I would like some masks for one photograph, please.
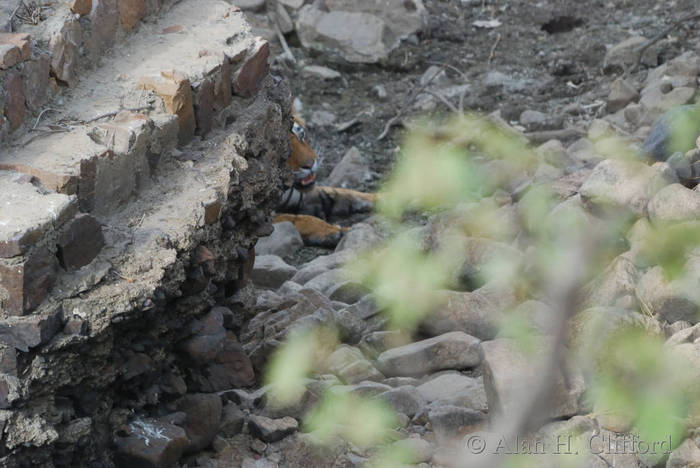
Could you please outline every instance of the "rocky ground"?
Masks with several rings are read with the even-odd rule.
[[[413,451],[415,466],[451,466],[470,436],[487,434],[493,413],[511,410],[520,392],[539,377],[511,341],[498,335],[496,322],[508,308],[533,318],[547,315],[549,305],[538,298],[522,298],[499,285],[480,284],[445,292],[449,300],[413,334],[386,330],[386,319],[367,290],[342,276],[343,264],[385,237],[382,221],[372,217],[336,221],[353,226],[334,251],[305,248],[292,224],[267,225],[266,211],[278,195],[278,154],[284,145],[284,85],[266,75],[267,46],[251,37],[229,4],[243,8],[256,33],[270,40],[272,71],[286,78],[325,165],[322,174],[334,185],[373,190],[392,169],[403,127],[420,114],[440,119],[453,107],[490,113],[499,124],[531,139],[539,164],[517,187],[505,187],[488,200],[505,220],[517,215],[522,188],[541,183],[553,188],[562,206],[579,211],[593,226],[603,205],[623,210],[636,220],[613,262],[586,289],[586,313],[604,318],[610,328],[631,322],[664,339],[671,351],[692,359],[687,373],[700,375],[699,302],[639,256],[639,245],[654,222],[700,218],[699,151],[690,151],[665,164],[623,163],[599,153],[594,143],[612,132],[639,146],[660,114],[673,106],[694,102],[700,74],[700,39],[692,22],[679,26],[650,47],[634,71],[638,46],[697,6],[694,1],[500,1],[244,0],[196,2],[118,1],[77,1],[66,4],[18,9],[23,18],[34,11],[49,24],[23,25],[34,36],[32,61],[22,57],[20,46],[0,41],[5,119],[0,122],[0,140],[25,137],[48,102],[62,114],[43,118],[52,142],[65,124],[79,134],[97,110],[112,111],[121,93],[121,104],[141,104],[143,91],[135,85],[155,46],[164,48],[150,72],[182,65],[177,50],[185,56],[194,96],[173,98],[189,88],[174,74],[161,75],[177,84],[147,95],[158,109],[149,118],[175,114],[188,125],[171,131],[195,142],[178,150],[163,148],[162,177],[121,204],[119,192],[86,209],[127,230],[108,229],[100,259],[119,259],[88,278],[61,272],[79,292],[57,297],[67,315],[10,317],[2,338],[22,338],[1,348],[3,428],[2,466],[84,466],[128,466],[187,467],[363,466],[373,453],[337,439],[319,452],[312,434],[302,432],[303,417],[326,389],[378,398],[399,414],[393,444]],[[282,410],[269,404],[262,377],[270,355],[293,329],[315,324],[335,325],[342,341],[310,378],[300,404]],[[631,421],[594,413],[583,400],[588,384],[578,372],[570,372],[566,385],[557,386],[545,424],[534,436],[548,442],[573,431],[610,438],[629,436]],[[694,423],[670,456],[651,457],[593,449],[584,462],[591,466],[700,466],[700,440]],[[478,270],[493,252],[507,251],[519,258],[527,248],[515,232],[496,238],[467,238],[469,267]],[[46,184],[57,158],[74,158],[74,153],[55,156],[30,177],[11,177],[23,187]],[[148,140],[148,154],[130,120],[127,141],[143,160],[160,146]],[[421,241],[443,228],[445,217],[421,218]],[[221,193],[236,187],[223,204],[207,199],[212,177]],[[230,106],[219,109],[219,94],[234,79]],[[58,223],[51,224],[46,243],[54,254]],[[249,243],[273,230],[256,244],[256,263],[250,266]],[[688,258],[693,281],[699,278],[698,256]],[[134,171],[123,170],[119,181],[131,188]],[[202,65],[212,66],[215,84],[201,75]],[[23,89],[30,86],[50,91],[50,98]],[[561,466],[561,461],[541,458],[538,466]],[[163,241],[161,218],[174,228]],[[231,171],[218,179],[208,167]],[[49,197],[50,191],[31,188],[38,198]],[[147,288],[153,283],[167,286],[157,294]],[[94,82],[79,74],[94,67]],[[117,54],[101,57],[118,40]],[[104,176],[100,181],[107,188],[117,179]],[[223,65],[233,56],[234,76]],[[263,93],[249,96],[263,79]],[[223,26],[211,29],[199,16]],[[93,95],[106,99],[93,109]],[[294,59],[284,51],[282,33]]]
[[[700,69],[700,41],[691,23],[673,31],[644,54],[636,71],[634,50],[648,38],[694,8],[693,2],[675,2],[667,9],[654,2],[446,2],[426,0],[421,24],[421,11],[396,5],[373,14],[406,33],[401,45],[368,52],[359,45],[340,45],[321,33],[309,12],[295,9],[304,2],[283,1],[296,26],[279,22],[296,62],[276,42],[274,70],[288,77],[326,169],[334,184],[372,190],[391,169],[399,141],[400,127],[379,140],[386,123],[395,116],[399,126],[413,116],[427,114],[439,119],[451,106],[497,114],[502,125],[528,136],[537,149],[541,164],[525,183],[553,186],[563,206],[576,208],[594,223],[603,199],[639,219],[625,239],[629,245],[587,289],[586,313],[608,317],[612,330],[620,323],[639,323],[653,335],[665,336],[676,353],[694,356],[694,373],[698,373],[698,304],[661,279],[660,270],[640,261],[638,245],[647,226],[662,219],[685,220],[700,217],[700,196],[696,186],[698,151],[691,151],[678,163],[620,163],[597,153],[593,142],[613,132],[634,146],[642,143],[655,119],[671,107],[694,102]],[[321,389],[335,387],[386,401],[402,418],[395,443],[410,447],[419,466],[443,466],[455,463],[448,444],[489,428],[489,414],[516,404],[519,387],[530,378],[521,367],[528,362],[508,339],[498,337],[496,321],[507,307],[529,316],[544,315],[549,305],[534,299],[519,303],[511,294],[488,284],[469,291],[452,291],[448,305],[422,324],[421,333],[410,338],[397,331],[385,331],[386,320],[365,289],[342,278],[342,265],[361,249],[377,244],[384,235],[378,220],[351,220],[352,229],[334,252],[305,249],[292,224],[277,224],[272,236],[259,242],[253,274],[255,315],[239,335],[256,370],[261,370],[269,355],[292,329],[314,323],[335,325],[344,340],[309,384],[301,404],[282,412],[266,405],[265,389],[231,392],[229,406],[241,421],[242,435],[216,438],[217,455],[197,461],[206,466],[295,466],[302,463],[314,466],[361,466],[371,454],[340,441],[321,455],[312,455],[310,435],[297,432],[299,419],[317,400]],[[592,413],[581,398],[587,388],[583,377],[575,375],[568,385],[557,389],[549,416],[554,421],[538,430],[537,440],[550,440],[572,431],[612,438],[626,436],[630,422]],[[698,434],[692,430],[674,454],[654,458],[631,453],[588,454],[587,466],[694,466],[700,462]],[[514,237],[503,239],[470,239],[470,260],[476,269],[493,251],[522,247]],[[276,40],[267,7],[250,7],[249,14],[258,32]],[[329,2],[329,10],[372,11],[371,2]],[[513,192],[497,200],[502,216],[511,216],[519,207]],[[425,232],[440,228],[440,218],[428,219]],[[558,461],[542,458],[541,465],[558,466]]]

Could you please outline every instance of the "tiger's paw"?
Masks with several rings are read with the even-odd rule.
[[[292,222],[299,232],[303,240],[305,245],[309,246],[329,248],[334,248],[339,242],[348,228],[344,228],[336,225],[331,224],[317,217],[306,215],[298,215],[283,214],[275,216],[274,222],[283,222],[285,221]]]

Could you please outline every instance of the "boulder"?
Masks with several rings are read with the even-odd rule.
[[[635,52],[648,40],[640,36],[633,36],[611,47],[605,54],[603,66],[606,71],[625,70],[629,67],[635,65],[638,54]],[[656,67],[658,60],[657,53],[653,47],[649,47],[642,56],[642,63],[647,66]]]
[[[380,370],[387,376],[403,376],[424,375],[445,369],[461,369],[472,368],[481,363],[481,357],[479,350],[479,340],[462,332],[450,332],[436,337],[391,349],[381,353],[377,359],[377,364]]]
[[[336,247],[335,252],[345,251],[350,251],[355,252],[375,247],[381,243],[382,237],[372,225],[368,223],[361,222],[353,225],[349,231],[345,233],[345,234]]]
[[[580,189],[581,199],[585,206],[595,211],[604,212],[610,209],[620,213],[641,217],[646,214],[647,204],[656,192],[671,181],[661,175],[654,169],[640,162],[607,159],[597,165]]]
[[[607,109],[611,112],[616,112],[626,107],[630,103],[637,100],[639,97],[639,93],[634,85],[622,78],[618,78],[610,85],[610,92],[607,99]]]
[[[221,398],[216,394],[189,394],[179,399],[176,405],[178,410],[184,412],[187,417],[183,427],[190,442],[186,450],[187,453],[196,453],[206,448],[211,444],[219,429],[222,413],[222,405]]]
[[[274,223],[274,230],[270,236],[259,238],[255,247],[256,255],[262,256],[267,255],[275,255],[280,257],[284,257],[294,253],[304,245],[300,234],[292,222],[285,222]]]
[[[439,443],[442,445],[471,433],[484,429],[488,423],[488,416],[483,412],[458,406],[448,405],[439,405],[432,408],[428,411],[428,419]]]
[[[650,269],[642,276],[636,289],[637,297],[642,305],[647,309],[649,313],[659,320],[672,323],[681,319],[693,324],[697,323],[700,319],[700,298],[697,293],[697,286],[683,277],[667,281],[661,267],[655,267]],[[689,273],[688,278],[697,278],[700,277]]]
[[[116,447],[115,460],[116,466],[140,466],[158,468],[166,468],[176,465],[189,442],[184,430],[180,427],[160,420],[147,418],[148,419],[136,419],[129,423],[126,434],[118,433],[115,443]]]
[[[443,402],[447,404],[464,407],[480,411],[487,411],[487,406],[486,395],[482,378],[469,377],[460,373],[450,372],[434,377],[417,387],[418,392],[429,404],[438,401]]]
[[[302,46],[332,57],[337,56],[351,63],[375,63],[387,59],[390,51],[398,45],[398,39],[394,36],[381,19],[373,15],[365,13],[354,13],[342,11],[325,12],[311,5],[307,5],[300,10],[296,27]]]
[[[358,188],[364,183],[370,181],[374,176],[369,167],[369,162],[356,147],[351,147],[345,154],[338,164],[336,164],[328,177],[325,181],[325,185],[333,187],[350,188]]]
[[[648,207],[649,217],[652,222],[660,223],[669,222],[695,220],[700,219],[700,192],[689,189],[680,184],[675,183],[667,186],[660,190],[650,201]]]
[[[675,449],[670,455],[666,464],[666,468],[679,468],[696,467],[700,466],[700,445],[692,438],[688,438]]]
[[[501,414],[506,417],[522,409],[524,395],[539,382],[544,371],[541,366],[546,360],[541,353],[546,351],[546,345],[541,346],[535,354],[525,356],[513,341],[508,339],[498,339],[481,343],[484,359],[484,384],[488,402],[489,414]],[[574,369],[568,369],[567,378],[561,370],[555,373],[555,379],[545,416],[549,418],[571,417],[580,411],[579,400],[585,389],[585,385],[582,375]]]
[[[254,284],[260,287],[275,289],[279,287],[286,281],[290,279],[297,273],[297,269],[285,262],[279,257],[275,255],[261,255],[255,257],[254,267],[250,277]]]
[[[434,336],[454,331],[460,331],[481,339],[491,339],[496,336],[498,322],[502,314],[503,308],[489,295],[480,289],[472,292],[443,291],[442,296],[442,305],[425,319],[421,326],[428,334]]]
[[[291,417],[286,417],[278,419],[272,419],[264,416],[252,415],[248,421],[248,428],[251,435],[267,443],[276,442],[297,431],[299,426],[297,420]]]
[[[397,387],[380,394],[378,398],[384,401],[392,408],[396,411],[410,417],[412,417],[421,410],[425,403],[424,399],[420,395],[415,387],[407,385]]]
[[[696,147],[696,139],[700,134],[695,127],[688,127],[695,122],[700,122],[700,105],[689,105],[675,108],[667,112],[656,121],[644,142],[640,152],[644,155],[659,161],[665,161],[676,152],[686,153]]]

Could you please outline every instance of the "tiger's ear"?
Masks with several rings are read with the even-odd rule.
[[[303,118],[302,119],[295,104],[296,100],[297,99],[293,99],[291,105],[291,114],[293,118],[294,122],[296,122],[300,125],[306,128],[306,124]]]

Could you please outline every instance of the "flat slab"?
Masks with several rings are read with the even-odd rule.
[[[55,224],[61,224],[76,212],[75,197],[56,193],[43,193],[29,181],[27,175],[6,171],[0,171],[0,257],[7,258],[23,254],[35,243]]]

